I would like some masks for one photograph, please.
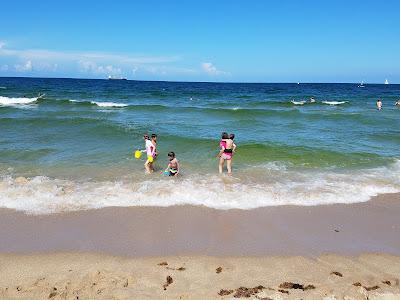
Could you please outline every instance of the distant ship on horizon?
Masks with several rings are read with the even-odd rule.
[[[127,79],[123,77],[119,77],[113,76],[109,75],[111,76],[108,76],[108,80],[127,80]]]
[[[384,84],[389,84],[388,78],[387,80],[386,78]]]

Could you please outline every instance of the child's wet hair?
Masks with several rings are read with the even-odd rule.
[[[228,139],[229,137],[228,133],[226,132],[222,132],[221,139]]]
[[[235,133],[234,135],[233,133],[229,135],[229,139],[233,140],[235,137]]]
[[[169,158],[170,157],[175,158],[175,153],[172,151],[167,154]]]
[[[155,133],[151,134],[151,138],[156,138],[157,136],[157,134],[153,134]]]

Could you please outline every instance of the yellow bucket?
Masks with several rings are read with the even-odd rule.
[[[142,154],[142,152],[138,150],[137,149],[134,153],[134,157],[137,159],[141,158]]]

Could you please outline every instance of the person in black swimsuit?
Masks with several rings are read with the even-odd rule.
[[[179,173],[179,168],[180,170],[179,163],[179,162],[176,157],[175,153],[171,151],[171,152],[168,153],[169,163],[165,171],[166,174],[168,174],[168,176],[177,176]]]

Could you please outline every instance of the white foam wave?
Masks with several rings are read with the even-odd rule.
[[[291,103],[295,105],[303,105],[307,102],[305,101],[296,101],[292,100]]]
[[[7,87],[1,86],[0,85],[0,89],[7,89]]]
[[[3,96],[0,96],[0,105],[7,106],[24,105],[32,103],[38,100],[39,99],[38,97],[30,98],[22,97],[18,98],[11,98]]]
[[[189,175],[176,179],[153,176],[147,177],[141,181],[135,181],[131,178],[117,181],[75,181],[56,179],[40,176],[31,178],[4,176],[0,182],[0,206],[36,214],[40,214],[115,206],[167,206],[187,204],[196,205],[203,205],[218,209],[229,209],[233,208],[248,209],[266,206],[291,205],[309,206],[322,204],[363,202],[378,194],[400,192],[400,178],[397,174],[400,170],[400,162],[392,166],[348,173],[328,172],[297,172],[275,164],[269,165],[257,169],[258,174],[250,178],[221,177],[216,175],[201,177],[197,175]]]
[[[127,104],[121,103],[107,102],[103,102],[91,101],[91,104],[94,104],[100,107],[125,107],[129,105]]]
[[[339,105],[344,104],[349,102],[347,101],[322,101],[323,104],[332,105]]]

